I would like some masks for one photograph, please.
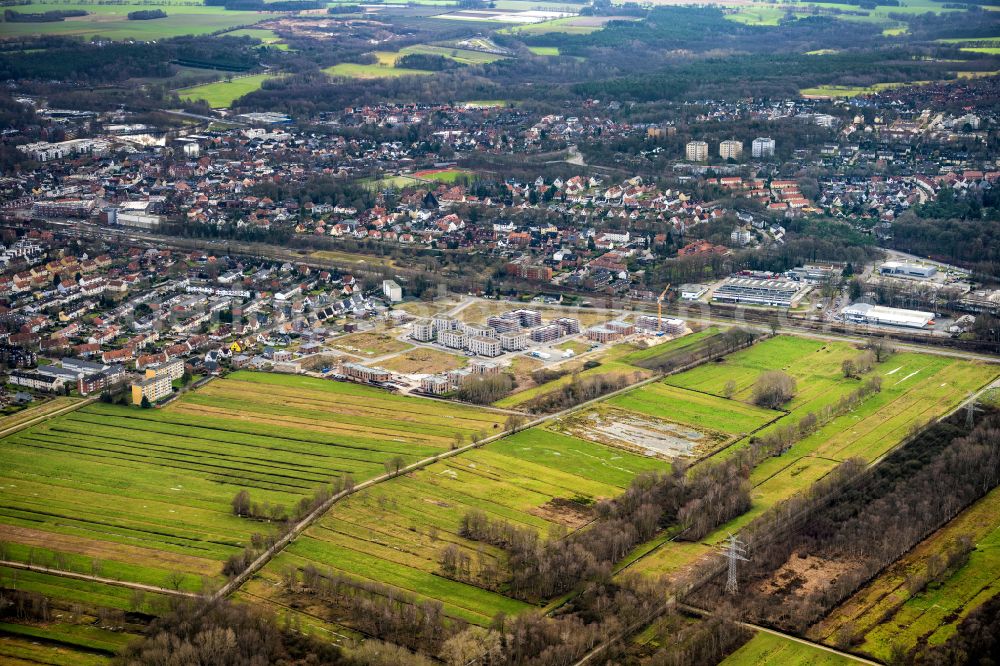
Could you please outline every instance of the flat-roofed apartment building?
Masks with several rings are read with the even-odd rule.
[[[685,321],[681,319],[669,318],[660,318],[656,316],[648,315],[642,315],[637,318],[637,328],[648,331],[659,331],[671,335],[679,335],[683,333],[686,327]]]
[[[556,324],[549,324],[535,328],[530,331],[530,339],[535,342],[540,343],[545,343],[554,341],[563,336],[563,328]]]
[[[141,380],[132,384],[131,388],[132,392],[132,400],[133,404],[141,404],[144,396],[149,403],[155,403],[171,395],[173,391],[172,382],[170,378],[165,374],[148,376]]]
[[[435,328],[434,321],[430,319],[419,319],[413,322],[411,329],[411,337],[415,340],[422,342],[429,342],[433,340],[435,336]]]
[[[519,331],[517,332],[508,332],[500,333],[498,338],[503,349],[507,351],[520,351],[528,348],[528,333]]]
[[[496,338],[479,336],[474,336],[468,339],[467,346],[468,350],[479,355],[491,357],[499,356],[503,353],[500,341]]]

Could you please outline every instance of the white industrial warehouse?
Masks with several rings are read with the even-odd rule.
[[[862,303],[858,303],[844,308],[842,312],[845,321],[856,323],[913,328],[926,328],[934,324],[934,314],[929,312],[894,308]]]

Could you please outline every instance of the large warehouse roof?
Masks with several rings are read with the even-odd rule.
[[[846,320],[859,322],[918,328],[923,328],[933,323],[934,317],[933,313],[921,311],[893,308],[862,303],[858,303],[844,308],[842,312]]]

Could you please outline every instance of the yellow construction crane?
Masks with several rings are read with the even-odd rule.
[[[657,298],[658,310],[658,323],[657,321],[658,331],[662,329],[662,304],[666,294],[672,284],[668,283],[661,293]]]

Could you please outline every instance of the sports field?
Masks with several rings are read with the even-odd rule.
[[[854,649],[880,660],[890,659],[894,645],[908,651],[920,643],[938,645],[946,641],[969,612],[1000,592],[1000,489],[994,489],[895,563],[809,631],[810,638],[828,643],[836,642],[841,632],[847,631],[860,640]],[[926,573],[930,559],[943,556],[962,537],[970,538],[975,547],[966,564],[929,583],[923,590],[910,590],[908,580]]]
[[[271,74],[258,74],[254,75],[240,76],[228,81],[219,81],[181,89],[176,92],[182,100],[204,100],[213,108],[228,108],[239,98],[260,88],[264,81],[278,77]]]
[[[229,504],[237,491],[247,488],[253,501],[292,509],[298,501],[347,473],[358,481],[384,473],[384,462],[399,455],[407,464],[449,449],[457,432],[466,438],[498,428],[505,416],[471,408],[397,396],[373,388],[293,376],[239,372],[195,390],[164,409],[147,410],[96,403],[0,440],[0,456],[5,462],[0,475],[0,516],[7,555],[10,559],[89,573],[97,560],[103,577],[196,591],[204,578],[219,581],[222,561],[245,546],[252,533],[273,530],[264,523],[233,517]]]
[[[472,556],[474,573],[480,561],[503,560],[504,554],[499,549],[467,541],[458,534],[461,517],[473,508],[486,512],[492,519],[505,519],[517,525],[533,527],[544,535],[556,525],[577,529],[588,520],[587,506],[598,498],[618,496],[638,472],[666,468],[665,461],[634,455],[537,428],[531,429],[366,490],[335,506],[321,521],[298,539],[246,588],[249,592],[283,602],[273,584],[285,567],[315,566],[339,571],[361,580],[374,579],[425,598],[441,600],[447,615],[485,626],[497,612],[515,613],[528,609],[529,605],[495,592],[440,576],[439,554],[447,544],[454,544]]]

